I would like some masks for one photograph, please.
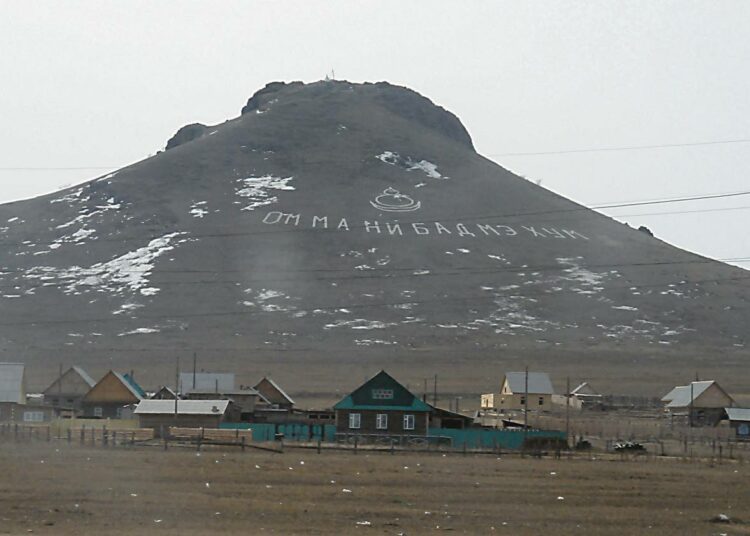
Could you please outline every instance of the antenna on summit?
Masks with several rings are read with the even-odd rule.
[[[333,68],[330,73],[326,73],[325,80],[327,82],[334,81],[335,79],[335,72]]]

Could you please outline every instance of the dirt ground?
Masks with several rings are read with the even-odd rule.
[[[255,450],[205,450],[198,455],[193,449],[145,447],[106,449],[54,443],[0,443],[0,534],[167,534],[194,535],[217,534],[430,534],[434,533],[531,535],[630,534],[686,535],[750,534],[750,502],[750,465],[730,462],[715,464],[674,460],[615,460],[593,455],[593,459],[556,460],[484,455],[349,452],[288,449],[282,455]],[[711,518],[723,513],[740,522],[727,524],[711,522]]]

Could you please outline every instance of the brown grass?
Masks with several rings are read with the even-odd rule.
[[[203,534],[427,534],[446,530],[458,534],[558,535],[575,534],[750,534],[747,524],[718,525],[708,521],[721,512],[738,519],[750,520],[748,464],[687,463],[676,460],[617,460],[604,458],[563,460],[443,454],[322,452],[292,449],[281,455],[255,451],[203,451],[199,457],[193,450],[173,448],[95,449],[51,443],[0,444],[0,534],[26,534],[30,528],[36,534]]]

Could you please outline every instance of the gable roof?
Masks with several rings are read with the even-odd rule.
[[[226,400],[171,400],[145,399],[139,402],[133,414],[142,415],[150,414],[155,415],[175,414],[175,406],[179,415],[223,415],[226,411],[230,402]]]
[[[602,396],[592,388],[588,382],[582,382],[579,386],[572,390],[570,394],[576,396]]]
[[[725,408],[725,411],[729,420],[732,421],[750,421],[750,409],[746,408],[735,408],[731,407],[729,408]]]
[[[110,378],[114,378],[116,382],[122,385],[129,394],[136,400],[140,400],[145,398],[145,393],[135,381],[127,374],[123,374],[110,370],[94,385],[84,397],[84,401],[91,401],[92,397],[96,400],[96,395],[104,389],[102,385],[110,381]]]
[[[695,381],[685,386],[678,386],[669,393],[672,397],[666,407],[669,408],[679,408],[691,406],[691,395],[693,404],[707,389],[713,385],[716,385],[727,397],[731,399],[716,382],[711,380],[712,381]],[[692,387],[692,394],[691,391],[691,385]]]
[[[186,394],[196,390],[201,391],[211,391],[215,392],[232,391],[235,389],[235,373],[183,372],[179,376],[179,393]]]
[[[12,402],[20,404],[26,404],[25,376],[25,366],[21,363],[0,363],[0,402]]]
[[[155,392],[149,397],[149,399],[156,400],[173,400],[179,398],[176,394],[170,387],[166,386],[162,386]]]
[[[429,412],[432,408],[409,391],[405,387],[384,371],[380,372],[356,389],[334,406],[334,410],[392,410],[422,412]]]
[[[59,389],[63,381],[69,376],[74,376],[80,379],[83,387],[88,387],[88,389],[92,388],[96,383],[86,372],[85,370],[78,366],[72,366],[50,384],[43,392],[43,394],[51,394],[49,395],[57,394],[57,389]],[[60,391],[61,393],[68,394],[64,389]]]
[[[258,388],[262,383],[267,382],[278,394],[282,399],[286,400],[289,404],[294,405],[295,403],[293,399],[272,379],[270,377],[264,376],[253,388],[256,390],[270,402],[258,389]]]
[[[674,399],[678,391],[682,386],[676,386],[661,398],[662,403],[663,402],[669,402]]]
[[[528,394],[553,394],[554,392],[548,373],[542,372],[528,372]],[[507,372],[505,376],[508,386],[513,393],[517,394],[526,392],[525,381],[526,372]]]

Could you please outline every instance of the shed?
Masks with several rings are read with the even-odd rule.
[[[191,428],[218,428],[223,421],[231,419],[232,403],[228,400],[168,400],[144,399],[138,404],[134,412],[139,421],[139,428],[153,428],[158,437],[162,429],[167,429],[171,426]]]
[[[729,407],[724,409],[726,417],[729,421],[731,428],[735,430],[736,438],[744,440],[750,440],[750,409],[746,408],[739,408]]]
[[[268,377],[263,377],[253,388],[261,394],[270,404],[280,408],[290,409],[294,407],[295,402],[275,381]]]
[[[22,404],[26,404],[26,392],[25,367],[23,363],[0,363],[0,402]]]
[[[246,388],[238,390],[231,390],[215,392],[198,390],[192,391],[185,396],[186,399],[193,400],[210,400],[214,399],[231,400],[237,409],[241,414],[241,420],[251,420],[256,410],[257,405],[261,405],[268,406],[268,401],[256,390],[252,388]]]
[[[339,402],[333,407],[336,417],[336,430],[338,434],[365,436],[427,436],[429,425],[431,407],[384,371],[381,371]]]
[[[57,410],[51,406],[35,404],[19,404],[15,402],[0,402],[0,421],[7,422],[14,422],[26,424],[32,424],[49,422],[57,416]]]
[[[116,372],[110,370],[106,375],[95,384],[83,398],[81,405],[85,417],[106,418],[121,418],[124,405],[136,404],[145,398],[145,393],[130,375]]]
[[[76,410],[80,410],[83,397],[87,394],[96,383],[81,367],[76,366],[72,366],[57,378],[43,391],[44,403],[58,408]]]

